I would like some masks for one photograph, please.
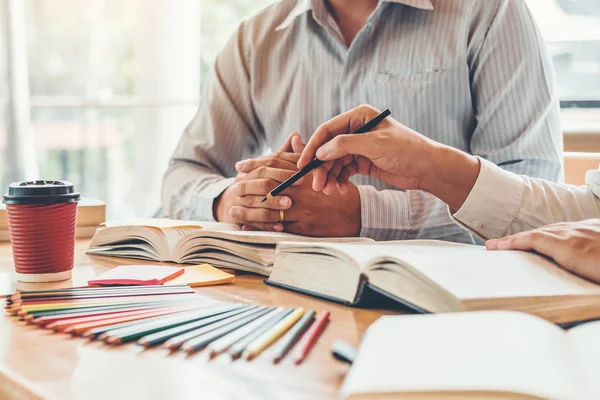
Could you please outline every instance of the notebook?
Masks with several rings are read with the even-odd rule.
[[[95,233],[87,254],[143,259],[152,261],[171,262],[183,264],[200,264],[207,263],[217,267],[246,271],[266,275],[270,274],[276,243],[283,241],[297,241],[364,242],[373,240],[364,238],[319,238],[307,237],[285,233],[254,231],[242,231],[240,226],[225,223],[182,221],[163,219],[141,219],[127,222],[107,223]]]
[[[88,281],[88,285],[160,285],[184,273],[184,268],[178,267],[161,266],[155,265],[127,265],[125,266],[118,266],[103,273]]]
[[[395,399],[548,399],[581,400],[600,399],[600,339],[600,322],[587,323],[566,331],[544,320],[524,313],[501,311],[477,312],[434,315],[383,316],[367,329],[354,362],[347,375],[341,389],[342,398],[351,400],[374,399],[384,400]]]
[[[230,274],[216,268],[208,264],[202,264],[200,265],[195,265],[184,267],[184,273],[173,279],[165,283],[165,285],[170,285],[187,284],[191,287],[197,287],[230,283],[235,283],[235,275]]]
[[[566,324],[578,321],[600,318],[600,286],[568,272],[547,259],[531,253],[515,251],[488,251],[484,247],[433,241],[405,241],[401,242],[347,244],[339,243],[281,243],[277,248],[273,270],[267,283],[354,305],[360,303],[363,290],[375,290],[420,312],[436,313],[501,309],[527,312],[559,324]]]

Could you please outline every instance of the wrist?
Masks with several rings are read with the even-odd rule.
[[[474,156],[454,148],[440,144],[433,147],[427,159],[430,160],[430,164],[424,177],[421,182],[420,189],[428,192],[442,200],[454,211],[460,209],[470,193],[478,177],[480,168],[480,162],[478,158]]]

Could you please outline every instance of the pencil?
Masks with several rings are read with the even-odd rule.
[[[137,343],[142,346],[147,347],[163,344],[169,340],[200,328],[245,312],[252,308],[252,306],[241,306],[231,311],[212,316],[204,319],[165,330],[152,334],[147,335],[139,339]]]
[[[304,314],[300,320],[294,325],[286,335],[282,338],[275,351],[276,356],[272,362],[276,363],[280,362],[294,345],[296,344],[298,340],[306,330],[312,324],[314,320],[315,312],[314,310],[310,310]]]
[[[211,343],[207,348],[209,352],[209,356],[211,359],[224,352],[234,344],[250,334],[272,318],[275,313],[283,312],[286,308],[281,307],[270,310],[264,315],[241,328],[234,331]]]
[[[274,313],[271,317],[266,323],[251,334],[246,337],[233,345],[228,351],[230,355],[234,360],[240,357],[247,346],[269,329],[294,311],[294,308],[289,308],[283,310],[279,312]]]
[[[198,329],[195,329],[186,333],[176,336],[164,343],[165,347],[172,351],[179,349],[183,345],[190,340],[204,334],[215,330],[237,321],[257,312],[259,311],[255,305],[252,309],[244,311],[245,312],[237,315],[208,325],[206,324]]]
[[[14,293],[24,295],[45,293],[68,292],[73,292],[94,290],[98,291],[119,289],[126,290],[133,290],[139,288],[147,288],[151,289],[158,288],[164,288],[166,285],[124,285],[120,286],[112,286],[108,287],[104,286],[84,286],[65,288],[56,289],[36,290],[18,290]],[[187,287],[190,285],[187,284],[183,283],[182,284],[172,285],[168,285],[172,287],[178,286]]]
[[[205,334],[202,335],[188,341],[182,345],[182,350],[188,353],[188,355],[205,348],[207,346],[214,341],[246,325],[269,312],[270,308],[264,307],[258,311],[238,320],[225,325]]]
[[[317,318],[315,322],[305,334],[302,339],[301,343],[299,343],[299,347],[295,355],[295,364],[300,364],[306,357],[318,339],[326,324],[330,315],[329,311],[323,311]]]
[[[279,185],[263,198],[261,202],[265,202],[267,200],[276,196],[323,163],[323,161],[316,158],[314,160]],[[365,133],[376,127],[378,124],[391,114],[390,110],[386,109],[353,133],[358,134]]]
[[[200,320],[212,315],[210,311],[204,311],[202,312],[185,312],[170,316],[152,318],[145,320],[142,324],[130,327],[126,327],[108,331],[104,340],[107,344],[120,344],[138,340],[142,337],[147,335],[195,321]]]
[[[92,329],[83,333],[81,336],[89,338],[93,340],[102,340],[108,336],[108,333],[117,329],[126,328],[130,328],[142,325],[145,321],[136,321],[132,322],[127,322],[113,326],[105,327],[101,327]],[[234,305],[229,306],[225,306],[212,308],[206,311],[208,316],[215,315],[226,312],[239,307],[240,306]]]
[[[304,308],[301,307],[296,309],[290,314],[255,340],[254,342],[250,343],[242,355],[247,360],[253,359],[274,342],[297,322],[301,318],[305,311]]]
[[[47,297],[71,295],[77,295],[89,293],[105,293],[118,291],[123,293],[127,292],[144,291],[151,291],[172,290],[173,288],[186,289],[192,289],[188,284],[179,284],[175,285],[148,285],[126,286],[94,287],[75,288],[63,289],[32,291],[19,291],[6,297],[11,299],[22,298]]]
[[[114,323],[132,321],[156,316],[179,313],[180,312],[198,309],[194,306],[189,306],[167,307],[147,310],[142,312],[138,311],[128,312],[124,313],[82,317],[56,321],[46,325],[45,329],[51,329],[57,332],[61,332],[72,333],[74,329],[70,329],[76,327],[82,332],[92,328],[109,325]]]

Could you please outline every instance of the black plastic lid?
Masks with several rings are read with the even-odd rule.
[[[3,202],[7,204],[44,204],[67,203],[78,202],[80,199],[80,194],[74,191],[74,186],[71,182],[65,181],[55,181],[35,180],[37,181],[17,182],[10,184],[8,194],[4,195]]]

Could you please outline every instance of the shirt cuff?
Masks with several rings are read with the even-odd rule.
[[[408,193],[403,191],[395,190],[388,190],[378,191],[372,186],[358,186],[361,203],[361,229],[360,236],[367,237],[380,241],[407,239],[410,222],[410,205]]]
[[[498,238],[503,236],[517,215],[523,202],[524,186],[523,179],[518,175],[507,171],[486,160],[479,158],[481,165],[479,175],[474,186],[463,205],[452,217],[460,225],[486,239]]]
[[[214,202],[233,182],[235,178],[228,178],[226,179],[221,179],[213,183],[194,196],[193,200],[194,214],[195,214],[193,219],[211,222],[215,222],[214,214],[213,210]]]

